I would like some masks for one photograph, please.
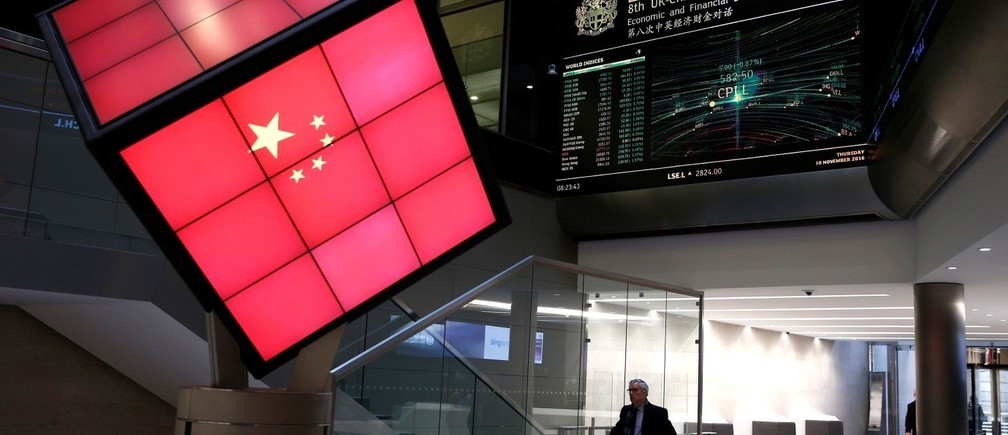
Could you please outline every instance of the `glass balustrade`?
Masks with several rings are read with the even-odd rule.
[[[702,382],[699,377],[702,295],[697,292],[535,257],[531,257],[465,292],[429,292],[435,300],[438,294],[449,295],[437,309],[421,315],[408,306],[409,294],[375,309],[348,329],[347,336],[364,338],[344,344],[337,361],[334,377],[335,388],[347,394],[395,433],[434,434],[605,434],[616,421],[619,409],[628,402],[626,385],[629,379],[642,378],[650,384],[649,402],[668,408],[672,422],[682,434],[687,423],[698,423]],[[448,269],[460,273],[473,273],[452,265]]]

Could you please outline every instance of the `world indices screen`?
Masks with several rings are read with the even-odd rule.
[[[866,144],[864,131],[862,10],[858,1],[736,1],[635,0],[625,3],[585,0],[577,6],[571,55],[563,60],[561,147],[556,189],[559,195],[598,193],[864,165],[871,159],[872,146]]]

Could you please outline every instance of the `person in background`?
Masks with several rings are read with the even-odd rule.
[[[643,379],[634,379],[629,381],[627,390],[631,403],[620,410],[618,421],[611,431],[609,435],[676,435],[676,431],[668,418],[668,413],[667,409],[652,404],[647,401],[648,391],[648,384]]]
[[[905,435],[916,435],[916,399],[908,403],[905,421]],[[916,397],[916,391],[913,392],[915,399]]]
[[[981,435],[985,434],[982,424],[987,420],[981,404],[977,403],[975,408],[973,405],[973,400],[971,399],[967,401],[968,421],[968,435]]]

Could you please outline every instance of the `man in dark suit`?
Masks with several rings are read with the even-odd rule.
[[[905,420],[905,435],[916,435],[916,401],[914,400],[907,405],[907,410]]]
[[[669,420],[667,409],[652,404],[647,401],[648,389],[647,383],[640,379],[634,379],[629,382],[627,391],[629,395],[631,404],[623,407],[620,412],[618,421],[609,434],[613,435],[676,435],[676,431]]]

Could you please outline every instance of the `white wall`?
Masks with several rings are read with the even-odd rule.
[[[704,383],[703,419],[707,422],[733,422],[735,435],[751,435],[751,421],[796,421],[797,435],[803,435],[805,419],[820,420],[825,416],[832,416],[844,422],[844,435],[864,434],[867,425],[868,369],[868,349],[864,343],[823,340],[716,322],[705,322],[703,355]]]

